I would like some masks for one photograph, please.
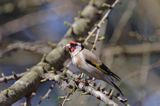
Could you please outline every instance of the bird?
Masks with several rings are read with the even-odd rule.
[[[85,48],[83,44],[75,41],[69,41],[71,42],[67,43],[64,47],[66,51],[68,51],[71,57],[71,60],[72,64],[76,66],[82,73],[86,74],[90,77],[94,78],[98,80],[101,80],[106,82],[111,86],[117,90],[121,95],[124,95],[121,90],[115,83],[116,81],[120,81],[120,77],[111,71],[93,52]]]

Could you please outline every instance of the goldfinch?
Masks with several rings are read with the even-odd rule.
[[[99,80],[102,80],[106,82],[113,87],[118,90],[118,92],[122,95],[123,95],[122,91],[120,89],[115,83],[115,81],[120,81],[120,77],[115,74],[112,72],[111,71],[106,65],[102,63],[100,59],[93,53],[87,49],[85,49],[83,45],[80,43],[73,41],[69,42],[69,43],[65,45],[65,48],[68,52],[69,50],[70,56],[71,54],[72,63],[77,67],[84,73],[91,77],[93,77]]]

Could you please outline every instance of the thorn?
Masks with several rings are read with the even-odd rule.
[[[41,62],[44,62],[46,58],[47,54],[44,54],[41,60]]]
[[[83,93],[80,94],[82,95],[89,95],[91,93],[87,92],[83,92]]]
[[[116,97],[120,102],[125,103],[128,101],[126,98],[124,98],[120,97],[120,93],[118,93],[117,92]]]
[[[78,40],[80,42],[84,41],[84,38],[83,37],[79,37]]]
[[[85,42],[84,45],[86,45],[86,46],[90,44],[87,42]]]
[[[8,95],[9,89],[7,89],[5,95],[7,98],[10,96]]]
[[[4,73],[1,73],[1,76],[4,77],[5,77]]]
[[[113,94],[114,90],[112,88],[109,93],[109,98],[112,99]]]
[[[64,99],[66,97],[64,96],[59,96],[58,99]]]
[[[104,40],[106,38],[104,36],[100,36],[98,39],[98,41]]]
[[[36,92],[32,92],[31,96],[35,96],[36,94]]]
[[[66,21],[64,21],[64,25],[68,27],[71,27],[72,25],[72,24]]]
[[[88,32],[88,35],[92,34],[90,33],[92,32]]]
[[[30,71],[29,67],[28,69],[27,67],[26,71]]]
[[[105,90],[104,86],[103,88],[102,86],[101,91],[104,92]]]
[[[110,4],[104,3],[103,2],[102,7],[106,7],[111,8],[112,6]]]
[[[7,83],[7,80],[4,74],[5,73],[1,73],[1,75],[4,79],[4,82]]]
[[[96,50],[96,46],[94,45],[93,49]]]
[[[103,11],[99,10],[98,13],[99,15],[103,13]]]
[[[96,24],[97,30],[100,29],[101,26],[98,24]]]
[[[81,16],[81,11],[78,11],[78,14],[81,18],[82,14]]]
[[[100,96],[96,96],[98,97],[96,98],[100,100]]]
[[[80,18],[75,17],[74,20],[75,21],[76,21]]]
[[[103,91],[105,95],[109,96],[107,95],[109,94],[106,90],[104,91]]]
[[[100,91],[100,86],[99,87],[98,85],[97,90]]]
[[[12,72],[13,75],[16,81],[18,78],[18,77],[15,72]]]

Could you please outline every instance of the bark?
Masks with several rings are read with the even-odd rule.
[[[107,0],[98,0],[98,3],[96,0],[90,1],[90,2],[84,9],[81,13],[81,16],[75,20],[75,21],[72,25],[72,26],[68,31],[65,36],[59,43],[56,48],[49,53],[44,60],[46,60],[39,63],[32,68],[31,68],[30,72],[29,72],[17,81],[10,87],[8,89],[4,90],[0,93],[0,106],[8,106],[12,104],[18,100],[36,90],[40,83],[41,77],[41,76],[53,66],[55,69],[56,70],[60,70],[63,66],[64,61],[68,58],[68,56],[64,51],[63,46],[68,42],[72,40],[74,40],[75,36],[78,37],[79,37],[86,34],[98,20],[103,15],[99,13],[101,12],[105,12],[107,8],[103,8],[103,4],[107,2]]]

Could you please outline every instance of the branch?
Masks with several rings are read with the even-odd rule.
[[[115,46],[109,47],[106,49],[104,49],[103,53],[110,54],[114,55],[127,54],[133,55],[146,53],[149,52],[156,53],[158,52],[159,54],[160,50],[160,43],[142,43],[144,44],[129,45]]]
[[[133,13],[133,9],[134,10],[136,6],[135,1],[129,1],[127,9],[122,15],[119,21],[113,34],[111,40],[110,39],[111,44],[115,45],[118,41],[119,40],[126,25],[131,17]]]
[[[50,11],[44,10],[42,10],[40,11],[26,15],[17,19],[13,20],[9,22],[8,22],[0,27],[0,40],[5,37],[9,35],[20,31],[29,27],[33,26],[37,24],[44,23],[44,22],[52,20],[52,18],[50,17],[46,17],[51,13],[52,13],[50,9]],[[42,16],[47,18],[43,19],[45,18],[42,18]]]
[[[23,76],[24,75],[26,74],[24,73],[17,74],[13,73],[13,75],[7,76],[5,76],[2,72],[1,76],[3,77],[0,77],[0,83],[9,81],[10,80],[17,80]]]
[[[18,50],[22,50],[31,52],[43,55],[44,54],[48,53],[53,49],[51,48],[55,48],[56,46],[56,44],[49,44],[49,41],[48,43],[46,42],[32,42],[34,43],[28,42],[14,42],[16,43],[12,43],[8,45],[5,49],[5,51],[4,49],[1,53],[0,51],[0,58],[1,58],[13,52]]]
[[[102,5],[108,1],[109,0],[99,0],[98,2],[94,1],[92,1],[87,5],[89,6],[93,9],[92,10],[88,11],[86,7],[82,12],[83,12],[87,13],[83,15],[76,20],[75,21],[72,25],[72,26],[67,32],[65,36],[59,43],[55,49],[50,52],[47,56],[42,59],[42,61],[30,69],[30,72],[29,72],[17,81],[10,87],[8,89],[4,90],[0,93],[0,106],[7,106],[12,104],[23,97],[37,89],[40,83],[41,78],[42,80],[42,75],[48,71],[54,66],[55,71],[56,70],[60,70],[63,66],[64,61],[68,58],[68,56],[64,51],[63,46],[70,41],[74,40],[75,36],[77,37],[77,35],[81,36],[87,34],[87,33],[91,28],[98,20],[101,16],[102,18],[102,14],[96,15],[100,12],[98,11],[103,11],[103,12],[107,9],[100,8],[104,6]]]
[[[49,98],[49,95],[53,89],[54,85],[52,83],[50,87],[48,90],[45,94],[46,95],[44,95],[41,97],[39,102],[38,105],[39,106],[42,102],[43,101],[48,98]]]
[[[29,0],[18,1],[18,0],[13,2],[9,0],[1,0],[1,5],[0,3],[1,9],[1,14],[11,14],[9,13],[14,14],[14,11],[16,14],[17,10],[19,12],[31,12],[32,9],[32,11],[36,9],[34,8],[38,8],[46,4],[49,4],[50,2],[50,4],[54,2],[54,0],[50,0],[38,1],[39,0],[35,1]],[[7,6],[11,8],[6,9],[5,7]]]
[[[99,89],[94,89],[96,88],[96,84],[95,81],[93,81],[94,85],[91,84],[89,80],[84,80],[80,78],[79,77],[78,75],[74,74],[69,70],[64,70],[63,72],[59,74],[49,73],[49,74],[53,77],[48,79],[56,81],[61,84],[62,84],[61,86],[63,86],[73,89],[67,96],[66,96],[62,98],[67,99],[75,90],[75,89],[79,88],[78,89],[84,92],[87,92],[88,95],[92,95],[95,96],[95,97],[109,105],[118,106],[117,103],[116,103],[111,99],[109,98],[112,97],[112,96],[117,98],[120,102],[125,104],[127,101],[126,99],[122,99],[120,96],[108,95],[109,93],[103,89],[97,88]],[[66,80],[61,80],[66,78],[67,85],[62,85],[64,84],[62,83]],[[46,97],[45,95],[44,98],[42,100],[47,97],[48,97],[49,94],[47,93]],[[64,100],[62,104],[64,104],[65,101]],[[46,77],[47,79],[47,76]],[[58,77],[60,78],[57,78]]]
[[[75,80],[75,82],[77,85],[78,89],[82,90],[80,91],[88,92],[86,93],[94,96],[100,100],[101,100],[108,105],[114,106],[118,106],[118,104],[114,102],[114,101],[109,98],[109,96],[108,96],[104,93],[100,92],[102,91],[97,90],[89,85],[90,84],[83,83],[83,81],[77,81]],[[74,78],[74,79],[77,79],[77,75],[73,74],[72,72],[68,70],[67,73],[69,75]]]
[[[106,19],[109,15],[110,11],[111,13],[112,8],[116,7],[115,6],[119,1],[120,0],[115,0],[115,2],[111,5],[106,5],[108,8],[109,6],[109,8],[103,17],[98,23],[92,30],[93,31],[89,32],[89,34],[86,39],[85,38],[84,44],[87,44],[87,42],[91,36],[94,36],[92,35],[96,32],[99,32],[99,30],[102,25]],[[100,34],[95,34],[98,36]],[[97,36],[96,39],[95,40],[99,38]]]
[[[31,68],[30,72],[27,73],[21,78],[17,81],[10,87],[7,89],[3,90],[0,94],[0,105],[3,106],[8,106],[14,103],[14,102],[36,90],[40,83],[41,77],[45,70],[43,69],[48,69],[47,64],[41,62],[35,66],[32,68]]]

